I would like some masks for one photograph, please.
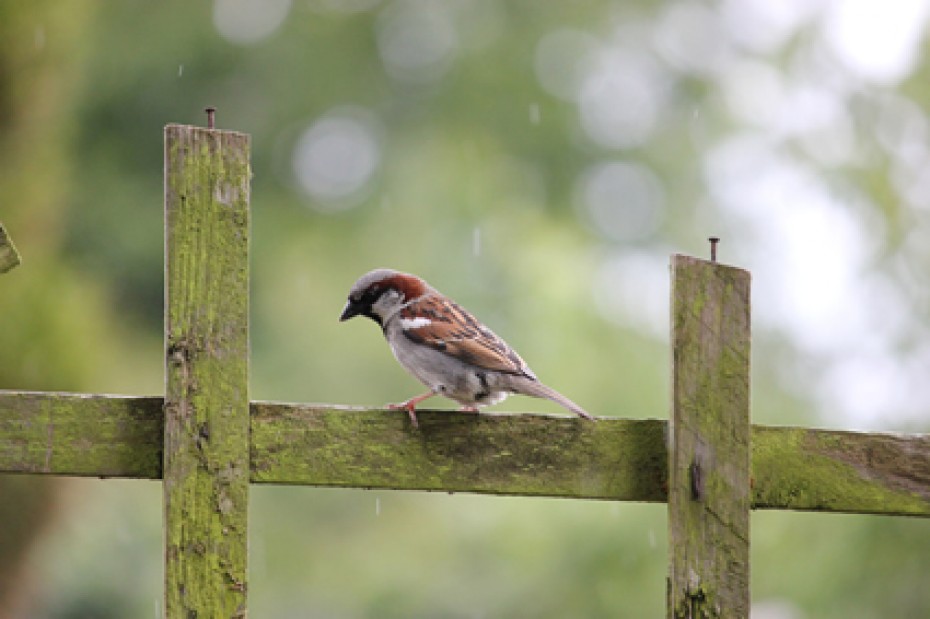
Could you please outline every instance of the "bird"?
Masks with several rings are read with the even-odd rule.
[[[406,410],[414,428],[418,427],[416,405],[430,397],[439,395],[458,402],[464,411],[477,412],[479,407],[499,403],[513,393],[551,400],[580,417],[594,421],[594,417],[567,397],[541,382],[518,354],[502,339],[476,319],[471,313],[415,275],[386,268],[377,268],[361,276],[352,286],[339,320],[343,322],[357,316],[368,317],[379,325],[396,359],[403,368],[428,387],[429,391],[398,404],[389,404],[388,408]]]

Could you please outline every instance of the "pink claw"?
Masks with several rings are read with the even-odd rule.
[[[387,405],[387,409],[398,410],[403,409],[407,411],[412,424],[414,428],[419,428],[415,410],[416,405],[426,399],[435,395],[432,391],[428,393],[412,398],[402,403],[392,404]]]

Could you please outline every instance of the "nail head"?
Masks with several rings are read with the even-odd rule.
[[[716,263],[717,255],[717,245],[720,241],[720,237],[709,237],[708,239],[711,245],[711,261]]]

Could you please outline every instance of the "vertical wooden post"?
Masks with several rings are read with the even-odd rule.
[[[668,618],[748,618],[749,612],[750,416],[750,274],[743,270],[676,254],[672,260],[672,406],[669,453],[669,567]]]
[[[165,215],[166,219],[165,322],[166,381],[164,463],[165,547],[165,615],[169,618],[245,617],[246,607],[248,486],[249,482],[248,303],[249,194],[250,190],[249,135],[177,125],[165,127]]]

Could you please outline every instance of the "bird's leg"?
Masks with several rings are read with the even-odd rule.
[[[388,404],[387,408],[394,410],[403,409],[407,410],[409,417],[414,428],[418,428],[418,422],[416,417],[415,408],[417,404],[435,395],[436,395],[433,391],[412,398],[402,403],[392,404]]]
[[[458,410],[461,412],[479,413],[479,409],[478,406],[474,405],[464,405]]]

